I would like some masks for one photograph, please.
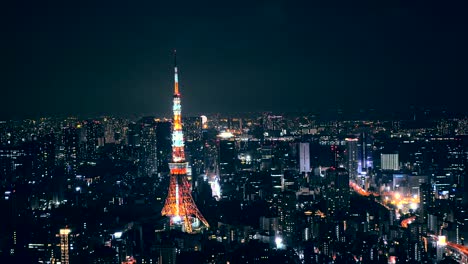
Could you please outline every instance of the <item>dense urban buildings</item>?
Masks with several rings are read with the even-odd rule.
[[[30,1],[7,1],[2,5],[0,53],[0,87],[0,177],[0,261],[6,263],[89,264],[253,264],[268,263],[335,264],[468,263],[468,112],[466,108],[468,47],[466,7],[461,4],[405,1],[242,1],[110,1]],[[173,82],[170,51],[178,47],[181,69],[175,62]]]
[[[0,123],[1,207],[6,216],[1,227],[0,253],[5,260],[18,263],[166,263],[272,263],[429,263],[453,261],[463,263],[468,259],[466,243],[468,214],[466,209],[468,204],[467,172],[468,142],[466,117],[452,116],[418,119],[331,120],[308,114],[289,114],[253,113],[224,115],[220,114],[189,118],[191,150],[184,160],[179,147],[184,141],[180,120],[180,99],[176,92],[173,121],[160,117],[147,117],[132,119],[106,116],[89,119],[67,118],[43,118],[36,120],[7,120]],[[180,196],[180,203],[189,196],[197,213],[190,217],[190,229],[177,224],[180,219],[172,214],[170,219],[160,214],[165,202],[173,209],[176,201],[169,198],[176,190],[186,192]],[[178,164],[184,164],[184,180],[174,177]],[[365,169],[361,165],[370,160]]]

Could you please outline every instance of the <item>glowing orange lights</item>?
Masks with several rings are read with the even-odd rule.
[[[174,168],[170,170],[171,174],[178,175],[183,175],[187,173],[187,172],[186,168]]]
[[[175,83],[175,87],[174,92],[175,95],[180,95],[179,92],[179,90],[178,83]]]
[[[350,182],[349,185],[354,191],[363,196],[368,196],[372,193],[370,193],[366,191],[358,185],[356,183],[352,182]]]
[[[172,163],[169,163],[170,171],[170,181],[168,193],[165,202],[165,204],[161,212],[162,215],[170,217],[170,222],[171,226],[178,225],[182,226],[184,232],[193,233],[193,226],[196,222],[196,218],[208,228],[210,226],[198,209],[191,195],[191,186],[187,178],[187,168],[188,164],[185,161],[185,156],[183,134],[182,130],[180,97],[178,83],[177,67],[175,67],[175,81],[174,88],[173,111],[174,112],[173,119],[172,144]]]
[[[69,236],[71,232],[71,230],[67,228],[63,229],[60,229],[60,243],[61,259],[61,263],[68,264],[69,264]]]
[[[447,244],[446,236],[438,236],[437,245],[440,246],[446,246]]]
[[[185,161],[185,157],[184,148],[182,147],[173,147],[173,155],[172,153],[173,158],[173,162],[183,162]]]
[[[191,189],[185,173],[181,174],[172,174],[171,172],[169,191],[161,215],[170,217],[171,221],[170,224],[175,225],[180,224],[185,228],[182,230],[188,233],[193,233],[193,224],[196,217],[199,220],[208,228],[209,224],[199,211],[191,195]],[[185,169],[179,168],[171,168],[171,171],[181,172]]]
[[[404,228],[408,228],[408,225],[412,223],[416,218],[416,216],[411,216],[413,217],[410,217],[406,219],[405,219],[401,222],[401,226]]]
[[[446,242],[447,246],[448,246],[457,250],[468,256],[468,247],[466,246],[465,246],[458,244],[450,242]]]

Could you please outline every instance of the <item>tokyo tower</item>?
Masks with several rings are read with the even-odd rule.
[[[175,72],[173,104],[173,115],[174,113],[172,132],[172,161],[169,165],[170,171],[170,181],[168,193],[161,215],[170,217],[170,226],[180,226],[184,232],[193,233],[193,227],[201,224],[202,222],[208,229],[209,225],[198,209],[192,197],[190,184],[187,178],[187,168],[188,164],[185,160],[184,143],[182,128],[181,113],[181,98],[178,85],[178,75],[176,59],[176,53],[174,50],[175,68]]]

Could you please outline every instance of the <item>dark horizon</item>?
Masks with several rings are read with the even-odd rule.
[[[261,115],[266,113],[270,113],[274,115],[281,115],[285,117],[314,116],[317,121],[338,121],[353,120],[357,121],[361,120],[388,121],[392,120],[407,121],[433,121],[443,119],[462,119],[468,117],[468,112],[459,112],[449,111],[445,108],[438,108],[418,107],[410,106],[410,107],[391,112],[372,108],[368,109],[359,109],[352,111],[347,111],[341,108],[325,109],[318,111],[271,111],[229,112],[202,112],[196,113],[190,112],[182,114],[182,118],[199,116],[204,115],[210,118],[218,116],[225,117],[233,117],[248,118]],[[151,117],[172,120],[171,113],[112,113],[99,112],[101,113],[86,113],[82,114],[74,113],[65,113],[39,114],[24,116],[20,116],[4,118],[0,118],[0,121],[9,121],[36,120],[42,118],[63,119],[72,118],[76,118],[80,121],[97,119],[106,117],[121,118],[127,119],[132,121],[136,121],[146,117]]]
[[[0,109],[1,119],[24,118],[61,114],[70,115],[153,113],[170,114],[173,73],[172,49],[177,48],[183,108],[183,113],[244,112],[270,111],[275,112],[319,112],[323,109],[341,109],[351,112],[372,108],[383,112],[416,107],[439,108],[466,113],[464,105],[467,83],[467,20],[463,2],[440,6],[432,2],[416,3],[360,1],[356,3],[318,3],[279,1],[238,2],[234,4],[215,2],[170,4],[147,2],[135,4],[118,1],[74,5],[67,2],[52,1],[45,3],[9,3],[4,10],[1,21],[6,39],[0,45],[4,58],[0,64],[4,94]]]

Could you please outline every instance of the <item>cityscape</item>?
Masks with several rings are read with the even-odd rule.
[[[466,75],[450,79],[451,88],[434,88],[448,71],[437,76],[429,73],[397,76],[385,85],[401,84],[399,88],[378,87],[349,79],[349,84],[332,81],[322,87],[289,88],[285,83],[306,85],[313,76],[298,77],[283,64],[269,65],[293,56],[275,44],[263,50],[255,47],[270,42],[252,37],[245,56],[226,47],[210,51],[198,47],[195,39],[206,35],[194,26],[193,43],[167,48],[165,43],[158,46],[158,66],[142,63],[144,67],[165,69],[141,82],[135,75],[112,72],[116,69],[136,70],[128,61],[115,66],[111,60],[99,66],[77,63],[71,71],[50,71],[65,53],[55,56],[35,73],[28,73],[23,53],[13,60],[26,66],[13,68],[15,74],[5,77],[3,83],[9,90],[3,96],[0,119],[0,211],[4,214],[0,227],[0,257],[5,263],[92,264],[269,263],[320,264],[365,263],[468,263],[468,113],[465,106]],[[290,35],[295,25],[290,16],[304,10],[342,14],[347,7],[337,9],[313,4],[290,5],[281,0],[237,8],[221,4],[215,8],[221,16],[196,5],[182,8],[181,24],[191,23],[190,8],[203,13],[193,23],[220,23],[233,31],[234,26],[226,19],[237,12],[250,19],[248,10],[275,25],[277,20]],[[387,19],[406,14],[406,22],[417,23],[409,13],[428,8],[434,13],[419,18],[444,28],[461,14],[455,8],[441,9],[431,7],[399,6],[384,15]],[[147,3],[143,6],[101,4],[128,20],[127,14],[137,11],[136,21],[153,9],[159,16],[172,8]],[[454,44],[461,57],[446,60],[446,67],[435,56],[425,69],[466,67],[462,51]],[[90,34],[97,42],[76,44],[77,60],[100,45],[99,41],[112,35],[110,31],[102,30],[103,36]],[[77,33],[69,28],[56,27],[39,19],[37,28],[16,25],[12,32],[41,32],[42,27],[57,34],[63,30]],[[365,3],[355,10],[357,17],[375,18],[372,12],[392,9]],[[227,82],[226,87],[197,88],[200,83],[209,83],[211,73],[202,71],[215,68],[225,72],[212,80]],[[47,19],[67,19],[50,10],[78,10],[65,4],[40,8]],[[51,86],[64,84],[67,75],[80,86],[59,93]],[[279,51],[271,59],[261,63],[252,58],[271,48]],[[20,12],[38,8],[13,5],[14,17],[30,19]],[[407,50],[401,53],[396,68],[410,63]],[[206,61],[215,57],[219,62],[213,67],[204,65],[200,56],[206,52]],[[102,26],[103,9],[86,7],[99,16],[97,28]],[[121,34],[130,34],[137,22],[129,20],[127,29],[119,29]],[[308,24],[309,12],[296,16],[302,23]],[[132,53],[136,61],[148,52],[142,45],[143,51]],[[80,87],[85,84],[94,87],[104,84],[113,88],[89,89]],[[429,48],[450,53],[434,41]],[[228,87],[251,82],[253,86],[236,89]],[[462,31],[464,23],[458,23],[450,32]],[[126,45],[109,47],[124,52],[131,40]],[[423,36],[407,37],[416,44]],[[240,59],[242,68],[229,68]],[[110,85],[104,78],[121,80]],[[368,64],[373,53],[362,56]],[[38,34],[44,43],[53,40]],[[87,17],[77,11],[69,16]],[[369,85],[360,89],[351,87],[358,84]],[[250,34],[257,31],[238,26]],[[298,67],[310,67],[304,62],[298,62]],[[357,66],[356,72],[372,66]],[[311,40],[305,37],[292,45]],[[405,86],[409,83],[419,83],[419,87]],[[254,21],[253,29],[264,22]],[[97,70],[105,64],[111,69]],[[211,35],[206,42],[219,38]]]

